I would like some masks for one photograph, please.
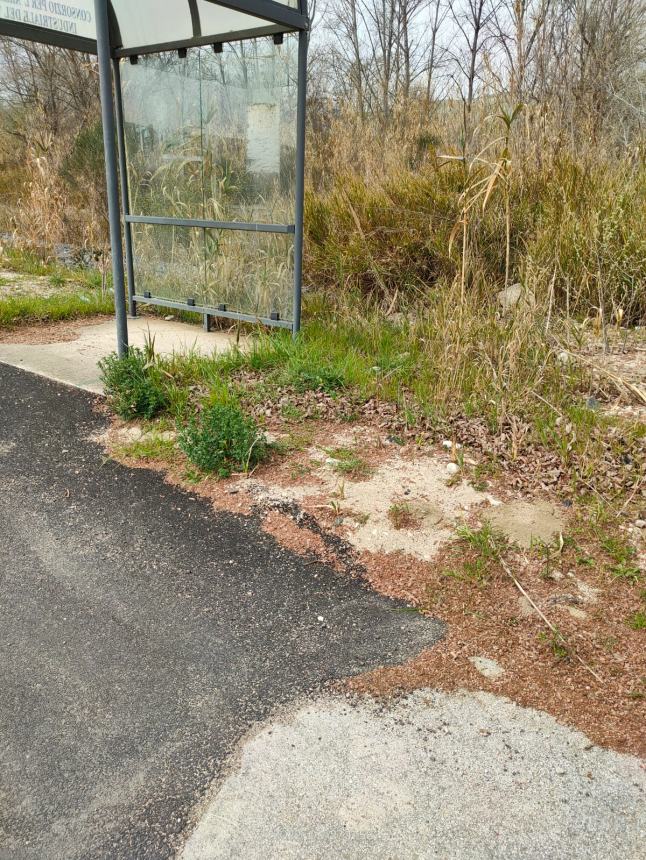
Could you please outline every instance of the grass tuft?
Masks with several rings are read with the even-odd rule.
[[[404,501],[399,501],[392,504],[388,511],[388,517],[391,523],[396,530],[412,530],[420,528],[422,520],[420,516],[416,513],[408,502]]]
[[[646,629],[646,611],[637,611],[632,615],[628,621],[629,626],[635,631],[642,630]]]
[[[15,295],[0,299],[0,327],[8,327],[33,323],[52,322],[113,313],[114,309],[113,298],[96,291],[73,293],[66,292],[53,296]]]
[[[338,473],[355,477],[367,477],[373,472],[368,463],[359,456],[353,449],[342,447],[326,449],[329,458],[333,460],[333,469]]]
[[[169,406],[169,400],[164,386],[162,373],[154,358],[147,355],[145,351],[132,346],[125,357],[120,358],[114,353],[99,362],[99,366],[106,396],[111,409],[118,415],[127,420],[139,417],[150,419],[164,411]]]

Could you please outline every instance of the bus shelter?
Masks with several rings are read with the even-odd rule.
[[[123,356],[128,346],[128,314],[135,316],[139,304],[150,304],[202,314],[207,330],[214,316],[298,330],[300,326],[302,270],[306,78],[308,33],[307,0],[59,0],[0,0],[0,34],[97,55],[103,127],[118,350]]]

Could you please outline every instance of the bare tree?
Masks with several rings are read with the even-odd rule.
[[[427,30],[428,38],[428,50],[426,68],[427,81],[426,88],[426,95],[427,107],[430,107],[434,94],[436,73],[441,61],[441,56],[444,52],[440,45],[439,37],[441,28],[445,21],[448,13],[448,5],[442,0],[432,0],[429,6],[429,26]]]
[[[491,25],[495,18],[498,0],[448,0],[452,24],[462,36],[462,40],[457,40],[457,48],[451,52],[457,70],[455,80],[460,92],[463,104],[463,146],[465,151],[469,148],[473,132],[472,114],[477,85],[481,70],[486,42],[491,35]]]
[[[98,114],[98,90],[95,64],[89,56],[40,44],[0,38],[0,76],[4,107],[5,130],[25,143],[40,135],[42,146],[47,139],[56,138],[81,127]],[[34,123],[34,112],[38,117],[38,123]]]

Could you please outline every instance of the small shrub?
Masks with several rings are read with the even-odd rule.
[[[168,407],[168,399],[158,366],[143,350],[132,346],[125,357],[119,358],[115,352],[100,361],[99,366],[106,395],[111,409],[124,419],[131,419],[135,417],[152,418]]]
[[[209,405],[197,415],[190,418],[179,434],[179,446],[193,463],[204,472],[214,473],[222,477],[227,477],[234,471],[245,472],[265,458],[267,453],[267,444],[264,436],[253,419],[245,416],[238,404],[229,402]]]

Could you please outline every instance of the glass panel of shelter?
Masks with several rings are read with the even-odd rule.
[[[141,57],[136,65],[125,62],[122,68],[123,96],[126,144],[128,159],[131,214],[189,218],[204,218],[203,159],[201,120],[200,51],[194,49],[183,59],[178,59],[177,53],[154,54]]]
[[[277,313],[284,320],[291,320],[293,307],[293,254],[294,234],[246,231],[216,230],[205,230],[206,283],[203,299],[205,305],[216,308],[222,304],[229,310],[236,310],[266,319]]]
[[[270,37],[225,44],[215,52],[212,47],[192,48],[184,58],[172,52],[140,57],[136,65],[125,63],[122,68],[124,107],[132,215],[287,225],[294,224],[297,74],[297,36],[286,34],[282,45]],[[144,291],[179,302],[193,297],[198,304],[266,317],[276,313],[290,320],[292,311],[293,235],[231,230],[201,231],[205,265],[190,270],[185,261],[196,260],[197,239],[188,240],[177,228],[146,225],[146,230],[133,230],[138,295]],[[145,260],[146,253],[161,255],[157,263]],[[155,284],[155,272],[162,280]]]
[[[285,35],[283,45],[275,45],[270,37],[222,45],[222,53],[204,50],[201,68],[205,201],[205,217],[212,220],[290,224],[294,221],[296,137],[297,69],[297,36]]]
[[[198,305],[203,304],[205,285],[205,263],[204,230],[201,228],[132,224],[132,238],[137,294],[184,303],[191,300]]]

